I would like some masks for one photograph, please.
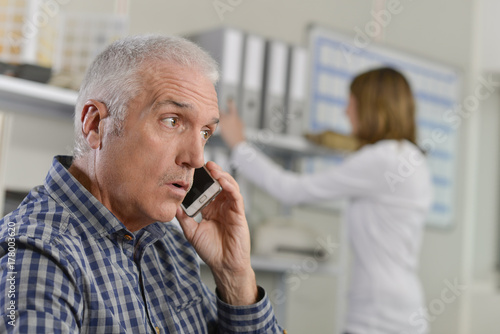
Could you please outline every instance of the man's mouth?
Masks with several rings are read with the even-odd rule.
[[[183,181],[179,181],[177,182],[172,182],[171,184],[175,187],[179,189],[182,189],[186,191],[187,192],[190,188],[191,184]]]

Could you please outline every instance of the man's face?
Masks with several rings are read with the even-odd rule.
[[[102,136],[101,149],[96,152],[96,170],[102,202],[131,230],[137,230],[155,221],[166,222],[172,220],[186,193],[192,182],[194,168],[200,168],[204,163],[204,147],[207,139],[215,131],[219,116],[216,92],[212,82],[195,70],[177,65],[167,64],[150,65],[144,76],[144,91],[130,104],[121,136],[112,135],[109,121],[103,123],[104,132]]]

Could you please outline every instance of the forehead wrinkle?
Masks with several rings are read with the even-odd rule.
[[[214,87],[213,91],[205,92],[207,94],[203,94],[198,91],[198,87],[193,87],[181,80],[170,79],[166,82],[169,87],[167,87],[168,95],[163,99],[156,102],[154,105],[159,107],[170,104],[186,109],[196,109],[196,104],[198,102],[204,105],[209,106],[213,104],[218,109],[217,96]],[[158,97],[165,93],[163,90],[159,90],[154,94]],[[182,83],[177,85],[176,81]],[[196,103],[190,102],[191,99]]]
[[[148,71],[148,85],[158,82],[167,86],[167,89],[173,91],[175,94],[180,93],[192,99],[198,99],[208,104],[215,101],[217,104],[217,96],[214,85],[210,82],[208,78],[204,76],[200,73],[196,73],[198,77],[194,82],[189,79],[186,79],[182,74],[174,73],[170,69],[164,70],[157,70],[155,71],[149,68]],[[200,82],[200,79],[206,79],[210,84],[213,91],[207,91],[208,95],[198,92],[204,90],[204,83]],[[214,93],[212,97],[212,93]]]
[[[153,100],[158,100],[152,104],[151,110],[156,110],[162,106],[170,104],[182,109],[191,110],[196,110],[198,103],[212,109],[212,106],[219,113],[217,98],[217,94],[214,85],[210,82],[210,89],[207,85],[209,81],[204,81],[209,79],[199,73],[195,73],[197,77],[193,79],[188,72],[187,78],[183,73],[177,73],[171,70],[177,68],[176,64],[171,68],[164,69],[163,64],[158,64],[159,68],[155,69],[147,68],[147,74],[143,77],[147,78],[148,86],[157,86],[152,91]],[[217,117],[213,117],[213,123],[218,123]],[[161,98],[162,94],[165,97]]]
[[[155,103],[153,107],[153,110],[156,110],[166,105],[172,105],[185,109],[194,109],[194,106],[191,104],[187,102],[180,102],[173,99],[165,99],[167,100],[162,100]]]

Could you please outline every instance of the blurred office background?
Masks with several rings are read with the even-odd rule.
[[[135,1],[59,0],[34,1],[24,0],[0,0],[0,58],[2,73],[30,80],[29,84],[0,79],[0,208],[8,212],[31,187],[42,183],[53,156],[59,154],[70,154],[73,137],[71,109],[82,71],[98,50],[110,41],[126,34],[159,33],[191,36],[222,27],[227,27],[271,41],[280,41],[289,46],[299,46],[311,53],[310,26],[317,26],[343,36],[363,49],[380,48],[439,66],[456,74],[453,130],[457,137],[453,165],[453,206],[450,220],[443,224],[428,224],[425,232],[419,273],[424,287],[431,333],[442,334],[497,333],[500,326],[500,283],[499,279],[500,261],[499,216],[497,205],[499,198],[500,57],[499,22],[496,18],[500,4],[493,0],[311,0],[188,0],[180,1],[158,0]],[[337,333],[341,326],[345,288],[348,283],[347,267],[349,260],[342,223],[342,204],[329,208],[323,206],[283,208],[265,194],[248,185],[249,219],[252,226],[256,270],[259,282],[265,286],[290,333]],[[275,136],[288,144],[271,148],[278,162],[304,169],[302,153],[309,147],[298,135],[288,135],[284,132]],[[334,249],[326,260],[313,253],[288,255],[266,253],[266,245],[275,241],[271,236],[285,235],[291,246],[320,241],[327,251]],[[212,159],[224,159],[224,150],[217,146],[210,153]],[[211,285],[209,272],[202,266],[204,280]],[[31,81],[43,82],[51,89],[46,89]],[[270,222],[266,228],[262,228],[262,222]]]

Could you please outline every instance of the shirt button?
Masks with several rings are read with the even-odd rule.
[[[131,235],[127,234],[123,237],[128,241],[131,241],[133,238]]]
[[[160,332],[160,328],[159,327],[155,327],[157,333],[159,334]]]

